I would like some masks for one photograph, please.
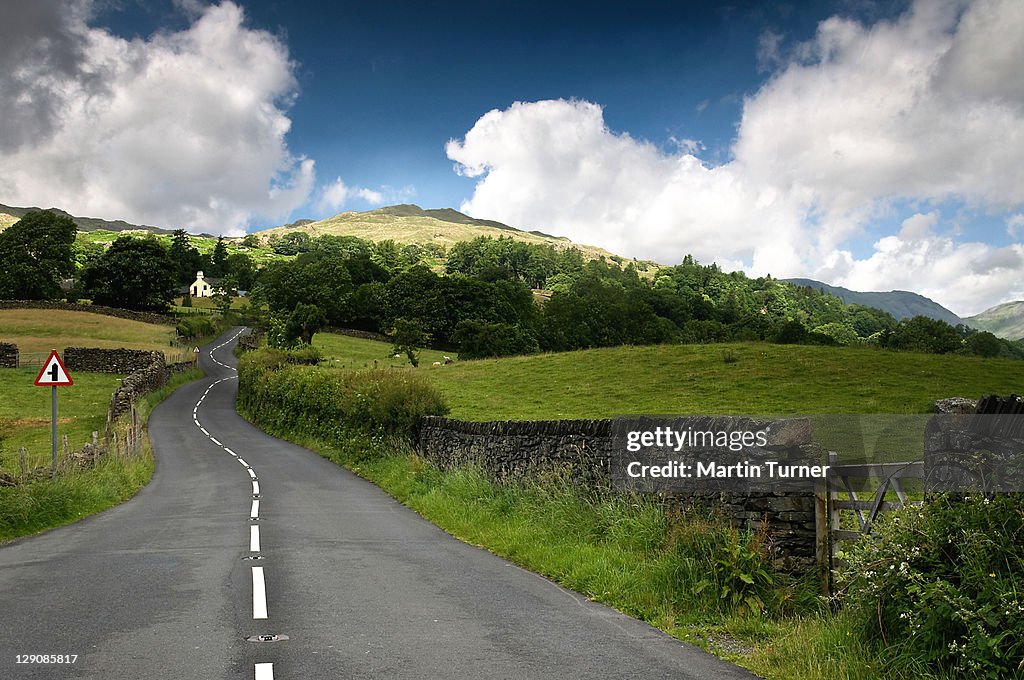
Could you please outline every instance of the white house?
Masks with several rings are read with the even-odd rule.
[[[219,279],[205,279],[202,271],[198,271],[196,275],[196,279],[189,288],[189,294],[193,297],[211,297],[219,282]]]

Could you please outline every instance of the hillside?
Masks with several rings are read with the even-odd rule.
[[[170,235],[174,231],[152,226],[131,224],[122,220],[106,220],[98,218],[78,217],[58,208],[51,207],[45,209],[57,214],[69,217],[76,225],[80,232],[89,232],[102,230],[111,232],[138,231],[164,235]],[[28,212],[43,209],[36,207],[16,207],[0,204],[0,231],[17,221]],[[215,238],[208,234],[203,234],[204,237]]]
[[[923,316],[944,321],[952,325],[961,324],[965,321],[954,313],[935,302],[919,294],[907,291],[871,292],[859,292],[809,279],[794,278],[783,280],[798,286],[806,286],[821,290],[840,298],[847,304],[857,304],[883,310],[891,314],[898,320],[919,316]]]
[[[1001,304],[986,310],[978,315],[965,318],[965,322],[972,327],[991,332],[995,335],[1010,340],[1024,340],[1024,301],[1014,301]]]
[[[606,258],[618,258],[613,253],[597,247],[573,243],[569,238],[552,236],[538,231],[527,232],[493,221],[475,219],[452,209],[423,209],[415,205],[397,205],[364,212],[347,211],[323,220],[302,224],[298,223],[255,232],[263,240],[292,231],[303,231],[315,237],[327,234],[353,236],[372,241],[392,240],[398,243],[423,245],[429,243],[438,244],[448,248],[460,241],[467,241],[482,236],[509,237],[528,243],[549,245],[561,249],[576,247],[589,259]]]

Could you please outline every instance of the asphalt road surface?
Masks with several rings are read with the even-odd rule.
[[[446,534],[371,485],[305,449],[266,435],[236,415],[235,330],[203,349],[200,362],[208,377],[183,387],[154,411],[149,426],[158,464],[151,483],[132,501],[77,523],[0,548],[0,678],[194,679],[473,678],[491,679],[654,678],[753,678],[749,673]],[[73,663],[16,663],[34,655],[78,655]],[[249,641],[253,636],[279,636],[277,640]]]

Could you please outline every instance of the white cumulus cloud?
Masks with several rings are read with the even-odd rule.
[[[473,196],[461,206],[464,212],[602,245],[621,253],[673,263],[687,253],[758,274],[819,276],[837,284],[868,290],[907,288],[923,292],[963,315],[1024,294],[1021,247],[997,248],[967,227],[942,224],[940,207],[950,202],[971,211],[993,214],[1017,212],[1024,203],[1024,68],[1024,4],[1016,0],[920,0],[900,17],[868,26],[841,17],[822,21],[813,40],[786,51],[777,35],[761,47],[774,71],[760,89],[745,99],[731,161],[714,167],[700,160],[698,145],[680,145],[674,154],[606,127],[601,107],[591,102],[559,100],[522,103],[484,114],[462,139],[449,141],[446,149],[458,172],[477,179]],[[870,254],[858,260],[851,254],[850,239],[863,238],[873,221],[906,204],[918,207],[898,233],[876,240]],[[1008,217],[1011,234],[1020,227]]]
[[[197,2],[185,3],[194,20],[188,29],[128,40],[89,25],[91,2],[22,1],[7,9],[0,30],[0,176],[0,201],[17,205],[58,206],[75,214],[225,233],[241,233],[252,218],[281,219],[308,199],[315,182],[314,161],[291,154],[285,140],[291,124],[286,112],[298,89],[286,46],[269,33],[246,26],[243,9],[229,1],[207,7]]]
[[[341,209],[349,199],[358,198],[363,200],[372,205],[379,205],[385,201],[383,192],[362,187],[351,187],[345,184],[339,176],[334,182],[322,188],[316,206],[320,212],[336,211]]]

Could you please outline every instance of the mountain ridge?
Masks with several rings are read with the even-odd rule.
[[[883,310],[891,314],[898,320],[919,316],[923,316],[944,321],[952,325],[965,324],[964,320],[953,312],[923,295],[910,291],[895,290],[887,292],[869,292],[855,291],[839,286],[835,286],[811,279],[801,278],[781,279],[798,286],[807,286],[828,292],[843,300],[847,304],[858,304]]]
[[[965,318],[965,322],[973,327],[990,332],[1005,339],[1012,340],[1024,340],[1024,301],[1011,301],[994,306],[978,314]]]

